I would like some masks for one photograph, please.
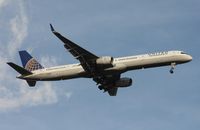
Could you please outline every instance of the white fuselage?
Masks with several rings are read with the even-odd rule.
[[[188,62],[192,60],[191,56],[181,51],[169,51],[167,52],[162,52],[146,54],[142,55],[130,56],[126,57],[114,58],[113,65],[113,67],[107,68],[100,71],[99,74],[104,75],[108,75],[118,73],[122,73],[131,70],[141,69],[146,68],[164,66],[171,65],[172,63],[177,64]],[[33,74],[26,76],[18,76],[18,78],[29,80],[33,80],[37,81],[41,80],[41,81],[62,80],[66,79],[79,78],[83,77],[84,78],[90,78],[90,75],[84,70],[80,64],[71,64],[69,65],[59,66],[48,68],[37,70],[32,72]]]

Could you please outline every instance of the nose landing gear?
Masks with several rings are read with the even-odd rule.
[[[174,73],[174,68],[175,70],[176,63],[171,63],[171,68],[169,72],[172,74]]]
[[[174,70],[172,69],[170,69],[170,73],[173,74],[174,72]]]

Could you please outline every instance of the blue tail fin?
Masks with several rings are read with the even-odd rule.
[[[38,70],[39,69],[43,69],[44,67],[31,56],[27,51],[23,50],[24,51],[19,51],[19,53],[23,67],[27,70],[30,71]]]

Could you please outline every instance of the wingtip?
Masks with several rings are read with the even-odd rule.
[[[50,22],[50,27],[52,32],[55,32],[55,30]]]

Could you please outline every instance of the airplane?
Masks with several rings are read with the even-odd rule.
[[[15,78],[26,80],[30,87],[34,87],[37,81],[49,81],[64,80],[78,78],[92,78],[97,84],[99,89],[105,91],[103,92],[107,92],[111,96],[116,96],[117,94],[118,88],[123,88],[132,86],[132,78],[126,77],[121,77],[121,74],[131,70],[135,70],[142,69],[157,67],[166,66],[171,66],[170,73],[174,73],[175,66],[179,64],[190,62],[192,60],[192,56],[182,51],[168,51],[152,53],[125,57],[114,58],[111,56],[102,56],[100,57],[94,54],[83,48],[61,35],[59,32],[55,31],[54,27],[50,23],[50,27],[53,34],[64,43],[64,47],[73,55],[75,59],[79,60],[80,63],[53,67],[48,68],[44,68],[41,64],[26,51],[25,50],[19,51],[19,53],[23,67],[19,66],[12,62],[7,62],[7,64],[17,71],[20,75]]]

